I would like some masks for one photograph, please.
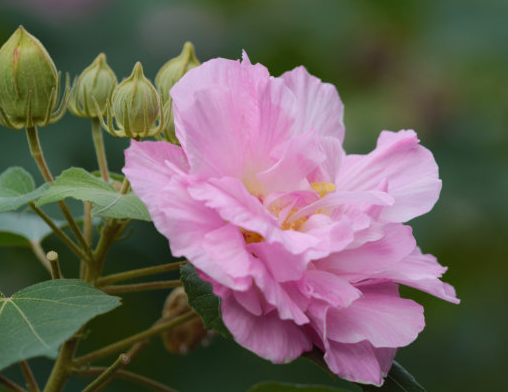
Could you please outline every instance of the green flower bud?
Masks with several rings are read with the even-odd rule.
[[[112,97],[112,111],[117,123],[119,127],[124,129],[126,135],[141,136],[146,135],[159,117],[160,115],[160,99],[156,89],[152,84],[144,75],[141,63],[137,62],[131,75],[117,86],[114,91]]]
[[[73,88],[73,95],[69,107],[70,111],[74,114],[81,117],[96,118],[102,116],[106,111],[106,106],[117,84],[117,79],[115,74],[107,63],[105,54],[101,53],[97,57],[90,66],[89,66],[82,72]],[[99,108],[99,112],[97,111],[96,102]]]
[[[0,123],[15,129],[37,125],[45,125],[49,123],[53,112],[57,105],[59,84],[57,71],[55,65],[43,45],[33,36],[20,26],[0,49]]]
[[[163,103],[166,103],[169,99],[169,92],[175,83],[187,72],[191,69],[198,67],[200,64],[196,57],[194,47],[191,42],[186,42],[180,55],[170,60],[164,65],[162,67],[157,74],[155,79],[155,83],[162,97]]]

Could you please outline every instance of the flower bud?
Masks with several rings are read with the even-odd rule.
[[[78,116],[92,118],[96,118],[103,115],[106,110],[106,105],[112,94],[117,84],[117,79],[115,74],[107,63],[105,54],[101,53],[80,75],[73,89],[73,96],[69,108],[72,113]],[[97,103],[99,109],[98,113],[95,102]]]
[[[51,113],[57,107],[58,83],[58,74],[54,63],[46,50],[39,40],[27,32],[21,25],[0,49],[0,122],[12,128],[19,129],[26,126],[41,125],[46,125],[51,117]]]
[[[180,55],[170,60],[164,65],[161,68],[157,74],[155,79],[155,83],[162,97],[163,103],[166,103],[169,99],[169,92],[175,83],[187,72],[191,69],[195,68],[201,64],[196,57],[194,47],[190,42],[186,42]]]
[[[201,318],[194,318],[182,324],[165,331],[162,335],[163,341],[166,348],[169,352],[174,353],[184,354],[194,349],[207,338],[209,332],[205,329]],[[173,290],[166,300],[163,311],[163,320],[169,320],[179,316],[191,310],[188,304],[186,294],[182,286]]]
[[[131,75],[117,86],[114,91],[112,97],[112,111],[117,123],[120,127],[125,129],[126,134],[140,135],[147,132],[160,116],[160,99],[156,89],[152,84],[144,75],[141,63],[137,62]]]

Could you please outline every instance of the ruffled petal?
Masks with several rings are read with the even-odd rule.
[[[332,84],[324,83],[319,79],[309,74],[303,65],[283,74],[281,77],[297,98],[298,111],[295,123],[293,127],[295,134],[305,133],[310,130],[316,131],[319,135],[335,137],[342,142],[344,138],[345,130],[343,122],[343,105],[336,89]]]
[[[312,349],[312,343],[303,331],[292,321],[280,319],[276,310],[259,317],[247,311],[242,305],[241,307],[231,295],[226,295],[222,300],[221,310],[225,324],[237,342],[262,357],[270,360],[275,363],[287,363],[297,358],[304,352]]]
[[[342,378],[350,381],[379,386],[383,385],[383,377],[385,377],[395,354],[395,349],[378,348],[374,348],[369,342],[365,341],[354,344],[347,344],[330,341],[325,345],[327,346],[324,358],[331,371],[337,374]]]
[[[378,219],[393,222],[405,222],[430,210],[438,199],[441,188],[441,181],[438,175],[438,168],[431,152],[418,144],[418,139],[415,132],[410,130],[395,133],[384,130],[379,137],[376,149],[368,155],[348,155],[344,161],[337,180],[337,187],[341,190],[373,190],[383,181],[387,181],[389,194],[396,200],[392,206],[384,207]]]
[[[403,347],[414,341],[425,325],[423,314],[423,307],[411,300],[367,291],[362,296],[346,308],[341,309],[335,308],[329,310],[327,320],[327,339],[343,343],[358,343],[365,340],[369,341],[374,347]]]
[[[188,72],[171,90],[174,106],[176,134],[189,159],[192,173],[201,176],[231,176],[237,178],[253,176],[273,164],[269,154],[273,147],[289,139],[296,109],[296,100],[282,80],[270,78],[266,68],[258,64],[220,59],[213,59]]]

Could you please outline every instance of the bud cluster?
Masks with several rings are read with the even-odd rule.
[[[104,129],[114,136],[135,138],[150,137],[163,138],[174,143],[179,143],[175,136],[171,101],[169,91],[173,86],[186,72],[200,64],[195,55],[194,49],[191,43],[185,43],[182,53],[169,61],[160,69],[155,78],[155,86],[145,77],[141,63],[136,63],[131,75],[119,83],[114,72],[107,63],[105,54],[101,53],[75,80],[70,90],[67,76],[65,92],[60,104],[60,74],[44,46],[33,36],[20,26],[0,49],[0,124],[13,129],[29,128],[51,124],[61,119],[67,108],[74,115],[98,120]]]

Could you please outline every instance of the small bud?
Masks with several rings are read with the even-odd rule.
[[[39,40],[27,32],[21,25],[0,49],[0,123],[15,129],[36,125],[45,125],[50,122],[53,110],[57,107],[59,85],[56,67],[48,53]]]
[[[191,42],[186,42],[180,55],[170,60],[164,65],[161,68],[157,74],[155,79],[155,83],[162,97],[163,103],[166,103],[169,99],[169,92],[175,83],[187,72],[191,69],[198,67],[200,64],[196,57],[194,47]]]
[[[111,98],[113,91],[117,84],[117,79],[115,74],[107,63],[105,54],[101,53],[93,62],[93,63],[82,72],[73,88],[73,96],[69,106],[70,111],[74,114],[81,117],[96,118],[105,114],[107,101]],[[95,102],[96,100],[100,113],[98,113]]]
[[[112,96],[112,108],[113,114],[119,127],[124,129],[127,135],[141,136],[147,134],[160,115],[160,99],[156,89],[152,84],[144,75],[141,63],[137,62],[130,77],[121,82],[115,89]]]
[[[195,349],[201,343],[210,335],[204,327],[203,322],[200,318],[194,318],[182,324],[165,331],[162,335],[163,341],[166,348],[169,352],[183,354]],[[164,320],[169,320],[192,310],[188,304],[186,294],[182,286],[173,290],[166,300],[163,311],[163,316]]]

